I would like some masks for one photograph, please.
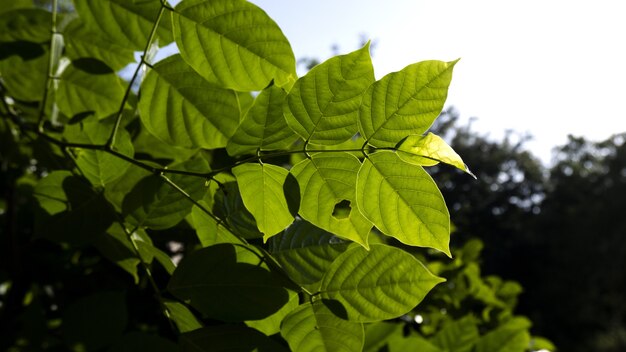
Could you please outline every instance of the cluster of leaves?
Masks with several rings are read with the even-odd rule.
[[[393,343],[424,345],[433,350],[466,351],[525,350],[529,348],[528,321],[511,316],[512,299],[520,291],[495,279],[483,281],[473,260],[427,262],[425,256],[450,257],[450,216],[440,191],[423,167],[443,162],[470,173],[460,157],[439,137],[427,131],[443,108],[455,62],[430,61],[415,63],[375,81],[368,44],[359,50],[324,61],[302,77],[296,77],[294,54],[279,27],[259,7],[242,0],[183,0],[174,9],[164,1],[76,0],[60,14],[55,0],[50,11],[38,8],[9,9],[0,15],[2,115],[0,126],[8,166],[24,172],[14,182],[30,189],[36,201],[34,235],[58,245],[57,251],[71,254],[67,266],[80,268],[76,277],[100,277],[90,258],[105,258],[127,273],[138,286],[150,285],[183,350],[323,350],[327,351],[402,350]],[[177,349],[167,335],[146,327],[146,322],[133,322],[134,329],[126,329],[129,318],[123,292],[91,280],[89,293],[63,304],[59,318],[46,322],[45,330],[60,331],[61,340],[45,340],[48,345],[59,343],[76,350]],[[403,324],[380,321],[407,317],[435,286],[445,281],[449,280],[421,313],[428,323],[420,324],[421,334],[403,334]],[[469,309],[464,317],[443,314],[437,303],[457,308],[471,297],[486,306],[478,319]],[[49,297],[67,295],[68,282],[50,282],[39,288]],[[129,83],[122,80],[116,72],[134,61],[134,52],[144,50]],[[153,63],[160,46],[174,42],[179,53]],[[180,264],[167,251],[175,245],[184,246]],[[43,308],[58,316],[56,303]],[[18,279],[9,274],[6,291]],[[464,291],[449,285],[465,283]],[[41,165],[24,170],[34,160]],[[12,347],[29,344],[25,338]],[[25,294],[23,304],[33,301]]]

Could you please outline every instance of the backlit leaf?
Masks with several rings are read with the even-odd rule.
[[[86,178],[93,184],[99,186],[105,186],[121,176],[131,164],[129,162],[107,152],[98,150],[82,149],[75,148],[76,158],[76,163],[83,173]],[[114,121],[110,119],[100,121],[91,119],[77,124],[65,126],[64,136],[69,142],[76,143],[99,145],[105,144],[114,126]],[[133,157],[133,146],[128,132],[124,129],[120,129],[116,141],[115,150],[118,152],[131,158]]]
[[[296,79],[295,60],[290,44],[274,21],[262,10],[253,4],[242,0],[186,0],[178,4],[173,14],[174,36],[183,58],[203,77],[224,87],[242,91],[260,90],[266,87],[272,79],[281,87]]]
[[[243,202],[246,207],[255,218],[258,228],[264,235],[263,237],[264,241],[277,234],[293,222],[294,216],[297,212],[298,204],[288,204],[284,188],[288,177],[290,176],[289,171],[281,167],[269,164],[257,164],[249,163],[236,166],[232,171],[236,178]]]
[[[196,230],[197,235],[200,242],[203,247],[207,247],[219,243],[239,243],[240,241],[233,234],[214,218],[209,215],[198,206],[194,205],[191,212],[192,222],[193,220],[193,226]],[[198,202],[205,207],[206,210],[211,208],[203,201]]]
[[[456,62],[426,61],[410,65],[398,72],[390,73],[370,86],[364,95],[359,112],[359,131],[371,145],[382,147],[392,147],[408,135],[417,134],[423,134],[431,125],[443,108],[452,76],[452,70]]]
[[[344,152],[336,153],[321,153],[315,154],[292,167],[291,172],[296,178],[300,187],[301,199],[299,214],[304,219],[319,227],[340,237],[348,239],[367,247],[367,237],[372,227],[371,223],[356,209],[356,199],[355,190],[358,169],[361,165],[360,161],[354,156]]]
[[[248,326],[260,331],[269,336],[278,333],[280,330],[281,323],[286,316],[299,306],[299,297],[297,293],[293,291],[287,291],[289,295],[289,299],[287,303],[281,307],[278,311],[267,317],[263,319],[259,320],[252,320],[243,322]]]
[[[151,30],[156,19],[161,5],[159,1],[100,0],[73,0],[77,11],[82,21],[87,24],[89,30],[106,36],[109,42],[113,42],[137,50],[143,50],[148,40]],[[170,17],[165,14],[161,20],[160,25],[156,33],[162,44],[166,44],[172,41]]]
[[[47,76],[47,70],[49,58],[49,51],[42,46],[34,43],[24,42],[16,42],[4,43],[0,42],[0,70],[3,84],[13,98],[25,101],[37,101],[42,98],[44,90],[44,83]],[[4,53],[11,53],[15,54],[4,58]]]
[[[179,332],[183,333],[191,331],[202,328],[202,324],[186,306],[178,302],[172,301],[165,301],[164,304],[168,311],[172,320],[173,320],[177,327]]]
[[[475,177],[461,158],[441,137],[429,132],[427,135],[411,135],[402,141],[398,147],[398,155],[402,160],[415,165],[432,166],[441,162],[455,167]]]
[[[51,13],[42,9],[36,9],[17,9],[0,14],[0,42],[27,41],[27,42],[40,43],[48,42],[51,38],[52,20]]]
[[[438,346],[443,350],[459,352],[468,352],[472,351],[474,346],[479,339],[480,338],[476,320],[473,316],[469,315],[458,320],[449,323],[445,325],[437,333],[431,341],[434,344]]]
[[[120,79],[113,70],[104,63],[95,59],[82,59],[73,61],[63,72],[60,79],[56,93],[56,101],[60,111],[70,117],[81,114],[93,115],[98,119],[106,117],[118,111],[124,95],[124,88],[121,83]]]
[[[273,237],[270,243],[273,255],[294,282],[314,292],[319,289],[319,283],[333,261],[350,246],[351,242],[343,241],[334,235],[315,226],[304,220],[297,220],[282,233]]]
[[[190,66],[185,63],[179,55],[174,55],[163,60],[156,64],[148,74],[141,87],[141,98],[139,104],[140,115],[143,123],[150,133],[166,143],[181,147],[192,148],[197,147],[209,149],[224,147],[229,137],[233,134],[239,123],[240,117],[240,110],[237,95],[234,91],[220,88],[208,82],[196,73]]]
[[[288,147],[296,140],[297,136],[288,126],[283,116],[283,106],[287,93],[281,88],[271,85],[263,90],[256,98],[252,106],[247,112],[238,128],[229,141],[226,148],[229,154],[234,156],[247,153],[251,154],[257,151],[257,149],[264,150],[284,149]]]
[[[304,139],[315,144],[336,144],[346,141],[356,134],[358,130],[357,123],[358,112],[362,94],[374,81],[374,73],[369,52],[369,43],[362,48],[352,53],[346,55],[336,56],[313,68],[304,76],[298,79],[289,93],[285,106],[285,118],[290,127]]]
[[[395,318],[407,313],[423,300],[427,293],[436,285],[445,280],[430,273],[425,266],[410,254],[400,249],[380,244],[372,244],[369,251],[361,247],[354,247],[341,254],[332,264],[322,280],[320,292],[323,300],[336,315],[352,321],[369,322]]]
[[[531,325],[530,321],[528,319],[521,317],[515,317],[493,330],[482,336],[478,342],[474,351],[479,352],[520,352],[527,351],[530,343],[530,335],[528,331]]]
[[[292,351],[311,352],[344,352],[361,351],[363,346],[364,336],[363,328],[362,324],[348,321],[339,318],[335,315],[320,301],[301,305],[284,319],[281,328],[281,334],[289,344]]]
[[[400,159],[396,153],[388,151],[381,151],[368,156],[359,170],[356,197],[359,209],[374,225],[386,235],[391,236],[408,245],[433,248],[441,251],[449,256],[450,225],[449,214],[443,196],[430,176],[421,167],[406,163]]]

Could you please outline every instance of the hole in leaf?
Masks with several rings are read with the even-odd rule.
[[[349,217],[351,210],[351,204],[349,200],[342,200],[336,204],[335,205],[333,211],[332,216],[337,219],[344,219]]]

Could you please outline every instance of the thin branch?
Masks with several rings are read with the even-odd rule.
[[[116,117],[115,125],[106,144],[107,149],[111,149],[115,144],[117,133],[120,127],[122,118],[123,116],[124,108],[132,90],[133,85],[138,76],[141,69],[146,62],[146,56],[153,42],[162,17],[166,7],[166,6],[162,0],[161,6],[148,38],[148,40],[141,56],[140,62],[134,72],[134,73],[129,82]]]
[[[53,70],[54,66],[55,54],[55,36],[57,33],[57,20],[58,4],[58,0],[52,0],[52,22],[50,42],[50,48],[48,64],[46,78],[43,95],[39,108],[38,125],[38,130],[43,133],[43,128],[45,111],[47,100],[52,83]]]

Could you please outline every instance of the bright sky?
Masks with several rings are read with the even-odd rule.
[[[447,103],[456,107],[464,120],[476,116],[474,130],[501,137],[507,128],[530,133],[535,137],[528,147],[545,162],[549,162],[552,147],[565,142],[567,134],[583,135],[593,140],[603,140],[613,134],[626,131],[626,115],[623,104],[626,100],[626,3],[621,0],[533,0],[515,1],[493,0],[306,0],[250,0],[265,10],[279,25],[291,43],[297,58],[310,57],[325,59],[331,56],[331,46],[337,43],[341,54],[357,49],[362,33],[376,42],[373,60],[377,78],[415,62],[432,59],[447,61],[462,58],[455,68]]]

